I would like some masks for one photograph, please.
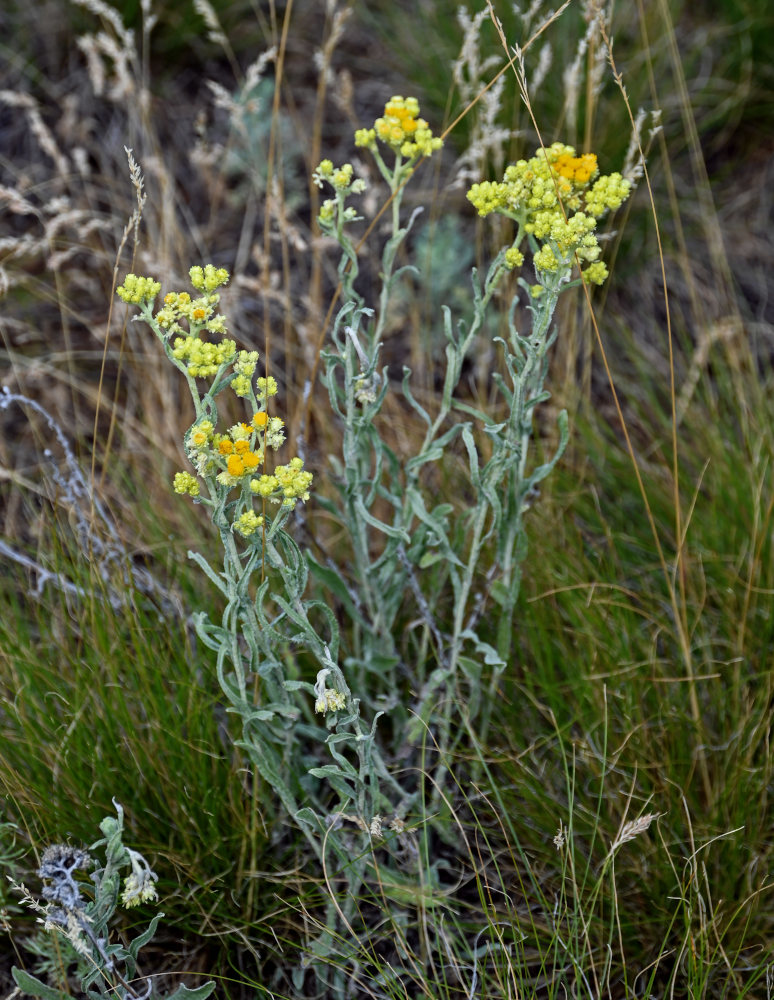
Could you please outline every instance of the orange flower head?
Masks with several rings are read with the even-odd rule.
[[[597,170],[597,157],[593,154],[585,154],[580,157],[575,157],[565,153],[556,158],[553,164],[554,168],[559,175],[578,184],[585,184]]]

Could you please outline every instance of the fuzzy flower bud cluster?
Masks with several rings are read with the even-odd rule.
[[[354,178],[354,169],[350,163],[346,163],[339,167],[335,167],[330,159],[324,159],[319,165],[312,175],[313,182],[321,189],[328,182],[333,188],[337,198],[324,201],[321,206],[318,218],[322,226],[326,228],[332,225],[338,212],[342,222],[351,222],[360,219],[355,208],[344,205],[348,196],[355,194],[360,194],[366,190],[366,182],[361,178]]]
[[[132,870],[130,874],[124,879],[124,886],[121,896],[121,902],[126,908],[131,908],[147,902],[154,902],[159,898],[155,884],[158,880],[158,876],[150,868],[144,857],[138,852],[126,848]]]
[[[188,292],[179,293],[169,293],[163,298],[164,305],[156,314],[156,319],[161,329],[168,335],[178,335],[186,333],[180,321],[185,321],[191,336],[197,336],[203,330],[218,335],[226,332],[225,317],[215,312],[219,299],[218,295],[212,294],[192,299]]]
[[[243,422],[234,425],[224,434],[216,433],[212,420],[200,420],[189,431],[186,441],[187,454],[200,477],[213,477],[221,487],[242,489],[243,496],[252,496],[291,508],[298,502],[309,500],[313,474],[303,469],[303,460],[294,456],[287,465],[277,465],[271,474],[261,473],[268,448],[276,451],[285,441],[284,421],[276,416],[269,416],[264,409],[254,413],[249,424]],[[245,538],[253,534],[264,524],[264,519],[250,509],[240,514],[234,521],[233,529]],[[201,488],[198,480],[188,472],[176,473],[173,484],[175,492],[198,498]],[[275,380],[263,379],[263,391],[268,397],[277,393]]]
[[[417,99],[412,97],[393,96],[385,106],[383,116],[375,120],[373,128],[356,130],[354,143],[359,147],[375,149],[377,139],[382,142],[407,159],[414,159],[424,156],[429,156],[443,146],[443,139],[434,136],[427,122],[419,116],[419,105]]]
[[[576,259],[585,266],[583,273],[586,281],[601,284],[607,275],[607,267],[598,259],[601,253],[595,231],[598,220],[609,211],[617,209],[630,194],[632,184],[618,173],[598,177],[597,157],[593,154],[576,155],[573,147],[558,142],[545,149],[540,149],[530,160],[521,160],[507,167],[501,182],[481,182],[472,186],[466,195],[481,216],[499,212],[517,221],[523,232],[542,244],[534,256],[534,264],[539,273],[548,274],[567,270]],[[506,267],[520,267],[524,257],[516,245],[506,252]]]
[[[179,337],[174,346],[182,352],[181,358],[197,350],[185,342],[197,339],[203,331],[217,336],[226,334],[226,320],[217,310],[220,299],[217,289],[228,282],[230,275],[224,268],[193,266],[189,273],[193,287],[202,294],[194,298],[187,292],[170,292],[164,298],[164,306],[155,314],[156,322],[165,335]],[[233,344],[230,340],[223,344]]]
[[[125,303],[138,305],[144,302],[152,302],[160,291],[161,287],[160,283],[149,277],[140,277],[131,273],[126,275],[123,284],[116,289],[116,293]]]
[[[317,714],[325,714],[338,712],[346,708],[346,696],[335,688],[326,687],[326,677],[332,672],[328,669],[324,668],[318,672],[314,687],[315,701],[314,707]]]
[[[419,116],[419,105],[416,98],[395,96],[385,105],[384,114],[375,121],[373,128],[359,129],[355,132],[355,146],[371,151],[383,177],[392,184],[402,171],[410,171],[420,158],[429,156],[444,145],[442,139],[434,136],[426,121]],[[312,174],[312,181],[321,189],[327,182],[333,189],[335,197],[322,202],[317,219],[323,231],[330,232],[337,228],[340,236],[342,224],[357,221],[360,217],[355,208],[345,205],[349,195],[362,193],[366,186],[365,181],[354,177],[354,167],[348,162],[337,168],[329,159],[324,159]],[[396,155],[394,171],[387,167],[380,154],[379,142],[385,143]]]
[[[353,193],[358,194],[363,192],[366,187],[365,180],[358,178],[353,179],[354,169],[350,163],[346,163],[337,169],[329,159],[324,159],[312,175],[313,182],[321,189],[326,181],[331,184],[336,192]]]
[[[222,366],[229,364],[236,357],[236,345],[233,340],[224,339],[216,343],[201,340],[203,332],[220,337],[227,331],[225,318],[217,311],[220,297],[216,290],[229,281],[229,274],[224,268],[192,266],[190,276],[193,287],[202,294],[195,298],[185,291],[168,293],[164,298],[162,307],[155,314],[155,328],[163,339],[174,338],[171,354],[174,359],[184,364],[189,375],[194,378],[215,376]],[[159,282],[129,274],[116,292],[126,302],[140,305],[144,303],[151,304],[160,290]],[[246,396],[244,376],[248,370],[247,351],[239,354],[235,392]]]
[[[315,704],[315,712],[319,714],[324,714],[336,712],[342,710],[346,707],[346,700],[344,695],[334,689],[326,688],[323,694],[316,699]]]
[[[313,475],[303,469],[303,461],[295,456],[286,465],[277,465],[269,475],[264,471],[267,451],[279,449],[285,441],[285,421],[267,412],[268,401],[278,393],[277,380],[271,376],[254,378],[259,356],[257,351],[237,350],[234,340],[206,341],[200,335],[205,332],[219,334],[226,330],[225,318],[217,312],[220,295],[216,291],[230,279],[227,270],[209,265],[190,268],[191,285],[201,294],[194,298],[187,292],[169,292],[154,317],[147,308],[143,316],[165,346],[168,356],[192,378],[213,377],[248,402],[252,412],[249,423],[239,422],[222,434],[215,430],[216,414],[211,420],[202,413],[186,436],[185,447],[196,476],[185,470],[174,474],[173,491],[212,504],[214,495],[239,488],[238,510],[233,516],[232,529],[244,538],[253,535],[264,523],[264,517],[251,510],[255,498],[292,509],[298,501],[308,501]],[[117,292],[125,301],[150,306],[161,287],[155,280],[129,275]],[[323,161],[320,174],[343,191],[363,190],[348,164],[336,171],[328,161]],[[143,898],[144,887],[139,882],[126,888],[133,900]],[[210,497],[202,496],[203,479]]]
[[[243,537],[248,537],[256,533],[264,524],[264,519],[262,515],[257,515],[253,510],[249,510],[242,513],[235,521],[233,526],[234,530]]]
[[[309,499],[309,490],[313,477],[311,473],[303,470],[303,461],[296,456],[286,465],[277,465],[271,475],[262,475],[259,479],[250,481],[250,488],[253,493],[270,499],[274,502],[282,502],[284,506],[294,507],[298,500],[305,501]]]
[[[155,886],[148,878],[141,878],[135,874],[131,874],[125,879],[124,888],[121,895],[121,901],[126,908],[131,908],[145,902],[154,902],[159,898]]]
[[[226,284],[230,277],[229,272],[223,268],[215,268],[213,264],[208,264],[204,267],[198,266],[192,266],[189,271],[189,276],[193,287],[198,290],[211,294],[218,288]]]
[[[256,369],[258,358],[258,352],[254,351],[250,352],[244,350],[240,351],[234,364],[234,369],[235,375],[231,382],[231,388],[237,396],[243,397],[247,397],[251,390],[251,379]]]
[[[217,344],[203,341],[196,336],[177,337],[172,352],[174,358],[187,364],[187,373],[193,377],[208,377],[216,375],[220,367],[229,363],[236,356],[236,345],[234,341],[226,339]]]

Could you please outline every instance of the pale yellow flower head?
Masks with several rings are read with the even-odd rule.
[[[234,341],[225,339],[218,344],[204,342],[195,336],[177,337],[171,355],[176,359],[187,363],[188,374],[194,377],[206,377],[215,375],[222,366],[232,361],[236,353],[236,345]]]
[[[219,287],[226,284],[230,278],[229,272],[223,268],[215,268],[212,264],[208,264],[203,267],[199,266],[195,266],[191,267],[189,274],[191,282],[194,288],[211,294]]]
[[[407,159],[429,156],[443,146],[443,139],[434,136],[427,122],[419,116],[419,105],[416,98],[396,95],[385,105],[384,114],[375,121],[372,129],[360,129],[355,132],[355,144],[360,147],[373,148],[377,138],[382,142]]]
[[[140,277],[130,273],[125,278],[123,284],[116,289],[116,293],[124,302],[132,304],[140,304],[145,301],[152,302],[160,291],[161,287],[160,283],[149,277]]]
[[[158,877],[147,865],[142,856],[134,852],[129,852],[132,864],[132,872],[124,879],[124,886],[121,896],[121,902],[126,908],[131,908],[146,902],[154,902],[159,898],[155,885]]]
[[[574,147],[558,142],[540,149],[528,160],[522,159],[507,167],[500,182],[484,181],[473,185],[466,195],[481,217],[496,211],[511,218],[519,225],[519,242],[526,234],[539,243],[533,258],[535,269],[544,273],[567,273],[576,261],[590,266],[583,271],[585,279],[594,283],[602,283],[608,271],[598,260],[601,252],[595,231],[598,220],[606,213],[619,207],[630,193],[631,184],[617,173],[599,177],[597,157],[589,152],[578,157]],[[521,266],[524,259],[518,246],[514,245],[505,252],[505,266],[511,269]]]
[[[193,497],[199,496],[200,492],[200,487],[198,482],[189,472],[179,472],[175,474],[173,484],[174,492],[181,495],[189,495]]]
[[[325,714],[338,712],[346,708],[346,699],[344,695],[336,690],[331,688],[325,688],[324,693],[316,698],[315,703],[315,712],[319,714]]]
[[[234,523],[233,527],[235,531],[244,537],[248,537],[254,534],[262,525],[264,520],[262,516],[256,515],[254,511],[248,510],[241,515]]]

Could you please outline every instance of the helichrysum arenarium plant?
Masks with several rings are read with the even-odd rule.
[[[419,159],[438,149],[438,141],[429,137],[415,102],[396,97],[372,129],[356,132],[355,143],[370,150],[392,193],[392,233],[383,250],[381,296],[375,314],[365,307],[355,288],[358,259],[347,229],[358,217],[347,201],[364,189],[350,167],[321,163],[314,179],[331,184],[336,198],[324,203],[319,222],[343,247],[340,270],[345,301],[333,326],[333,348],[325,356],[325,376],[333,408],[342,421],[344,463],[341,468],[342,523],[350,533],[354,564],[350,569],[360,604],[353,620],[359,651],[356,665],[372,675],[363,690],[387,678],[396,686],[395,666],[409,662],[417,702],[411,706],[416,720],[440,727],[440,748],[446,749],[453,699],[461,679],[466,677],[465,710],[475,716],[479,707],[479,686],[486,664],[494,675],[505,667],[510,654],[514,612],[527,545],[522,518],[541,480],[549,474],[567,443],[567,416],[559,414],[559,446],[550,460],[536,466],[530,456],[535,408],[549,396],[545,389],[549,349],[557,333],[550,327],[560,293],[582,280],[599,285],[607,276],[595,230],[599,219],[626,199],[631,184],[616,173],[600,177],[595,155],[576,156],[574,148],[557,143],[507,168],[503,181],[474,184],[467,195],[482,217],[497,210],[517,223],[513,239],[494,259],[482,283],[474,273],[472,317],[455,325],[447,309],[441,317],[446,340],[446,368],[441,401],[431,415],[412,396],[408,369],[403,380],[404,396],[425,429],[420,449],[400,464],[380,436],[378,418],[389,385],[376,368],[391,292],[401,273],[395,271],[395,256],[410,227],[400,228],[402,190]],[[510,271],[528,273],[524,250],[530,251],[533,282],[520,277],[508,314],[508,340],[501,340],[502,371],[490,376],[505,404],[506,419],[497,421],[457,397],[464,362],[482,334],[487,307]],[[456,437],[463,441],[474,500],[461,512],[426,488],[428,467],[443,462],[445,451]],[[408,592],[419,610],[423,625],[420,655],[408,656],[399,625]],[[484,548],[496,551],[496,570],[484,600],[474,590]],[[532,330],[518,331],[514,317],[518,301],[526,302]],[[438,593],[450,590],[454,601],[450,627],[443,618]],[[390,520],[373,512],[387,500]],[[497,636],[494,646],[477,626],[485,620],[487,634]],[[387,167],[379,143],[395,158]],[[397,726],[398,739],[405,740],[406,728]],[[456,418],[460,412],[474,418],[467,422]],[[577,263],[583,276],[572,278]]]
[[[339,663],[339,629],[328,606],[305,597],[308,573],[305,557],[284,527],[297,503],[309,499],[312,477],[297,456],[268,470],[267,454],[283,446],[284,421],[267,410],[279,387],[272,376],[254,378],[258,353],[237,350],[235,342],[226,337],[226,318],[218,312],[219,288],[229,280],[227,271],[210,266],[191,268],[190,277],[195,293],[170,292],[156,312],[153,307],[161,286],[152,279],[129,274],[117,291],[122,300],[134,304],[164,346],[167,356],[188,381],[197,416],[186,436],[185,447],[195,473],[181,471],[174,478],[174,490],[206,506],[223,546],[224,564],[217,572],[199,553],[189,553],[224,596],[226,604],[219,626],[202,613],[195,616],[197,631],[204,645],[215,652],[218,681],[231,709],[242,718],[242,738],[238,743],[308,841],[318,861],[324,862],[326,846],[345,873],[352,901],[363,878],[365,863],[361,852],[353,852],[349,838],[337,836],[339,815],[353,812],[367,838],[390,801],[382,787],[390,788],[394,799],[403,793],[388,771],[375,741],[375,719],[366,725]],[[216,398],[226,391],[246,400],[246,420],[220,430]],[[312,678],[297,676],[284,650],[298,644],[317,660]],[[310,617],[322,614],[325,632]],[[220,339],[204,341],[203,333]]]
[[[137,978],[139,952],[153,937],[164,913],[155,913],[146,928],[129,943],[110,935],[110,927],[119,905],[130,908],[157,901],[156,875],[141,854],[123,843],[123,808],[115,802],[117,817],[106,817],[99,826],[103,836],[86,850],[63,844],[49,845],[41,855],[38,874],[43,883],[41,899],[37,899],[24,885],[13,883],[23,902],[37,912],[45,933],[55,936],[54,947],[60,969],[75,966],[82,990],[90,1000],[117,995],[123,1000],[143,1000],[164,995],[156,989],[153,975]],[[11,973],[23,994],[47,1000],[64,1000],[72,995],[69,990],[51,987],[22,969],[14,968]],[[167,995],[167,1000],[204,1000],[214,990],[214,982],[209,982],[194,990],[181,985]],[[93,852],[104,852],[104,862],[100,863]]]
[[[271,376],[255,377],[258,354],[238,349],[217,306],[228,272],[209,265],[189,272],[194,291],[169,292],[156,310],[159,282],[129,274],[117,294],[135,305],[189,385],[197,416],[184,441],[192,470],[176,474],[174,489],[206,507],[223,546],[223,567],[216,568],[189,552],[227,601],[219,625],[202,612],[196,616],[197,634],[214,655],[220,689],[243,723],[239,745],[305,837],[318,861],[344,878],[346,893],[327,914],[326,929],[311,948],[318,960],[332,951],[338,914],[350,927],[360,889],[390,866],[405,879],[415,877],[416,854],[405,849],[406,821],[422,825],[444,797],[447,756],[455,744],[455,712],[487,724],[481,683],[488,674],[493,684],[510,659],[514,612],[526,550],[524,511],[567,445],[567,416],[560,413],[558,446],[548,461],[535,465],[530,452],[535,408],[547,398],[548,351],[558,332],[550,327],[560,293],[580,281],[602,283],[607,274],[595,232],[598,220],[628,197],[630,183],[617,174],[599,176],[596,158],[558,143],[508,167],[501,183],[475,183],[467,195],[481,216],[497,211],[515,221],[514,239],[497,254],[482,281],[473,273],[471,316],[455,322],[447,308],[440,319],[447,344],[442,398],[431,414],[413,397],[407,368],[402,383],[404,399],[423,429],[414,455],[397,455],[384,439],[382,409],[391,384],[378,362],[392,294],[403,275],[395,260],[415,218],[402,222],[403,189],[421,160],[442,148],[413,99],[395,96],[371,128],[357,130],[354,144],[370,153],[390,191],[391,231],[383,247],[379,301],[368,306],[358,288],[358,255],[350,229],[360,220],[354,201],[367,187],[350,164],[319,163],[313,181],[333,191],[319,213],[320,228],[341,246],[340,276],[342,300],[323,359],[323,378],[341,437],[341,455],[330,455],[334,491],[315,499],[337,519],[347,540],[337,559],[321,560],[301,550],[292,537],[292,510],[311,496],[312,476],[298,456],[270,467],[269,455],[285,443],[284,421],[272,412],[278,385]],[[499,340],[502,370],[491,374],[506,415],[497,421],[459,397],[464,359],[474,350],[494,295],[513,271],[532,275],[514,282],[506,339]],[[429,472],[459,440],[467,460],[469,502],[460,508],[427,487]],[[419,742],[427,729],[438,752],[430,809],[420,810],[421,785],[413,768],[406,779],[392,767],[396,754]],[[221,427],[217,400],[226,392],[245,402],[244,421]],[[515,316],[518,302],[526,303],[532,329],[517,330]],[[482,559],[487,551],[496,558],[487,580],[480,580]],[[379,717],[390,713],[389,737],[380,735]],[[434,868],[422,878],[433,886],[440,878]],[[419,625],[406,630],[408,610]],[[341,606],[334,617],[331,597]]]

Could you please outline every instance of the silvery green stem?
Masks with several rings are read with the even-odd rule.
[[[421,209],[416,209],[404,230],[400,225],[400,211],[406,175],[411,173],[411,169],[407,170],[402,165],[401,156],[397,153],[395,169],[387,175],[391,196],[391,221],[392,235],[385,245],[382,257],[381,285],[378,316],[372,339],[373,344],[380,344],[389,310],[389,305],[394,277],[393,272],[395,257],[400,245],[413,224],[414,219]]]
[[[440,430],[453,406],[453,394],[459,382],[463,363],[476,337],[479,333],[484,323],[487,308],[506,270],[504,263],[504,252],[501,252],[490,267],[486,277],[483,292],[478,288],[475,268],[472,275],[474,294],[474,311],[468,331],[460,340],[456,339],[452,330],[450,313],[445,309],[445,323],[447,342],[446,352],[447,362],[441,404],[435,419],[428,428],[422,445],[418,454],[426,453],[438,436]]]

